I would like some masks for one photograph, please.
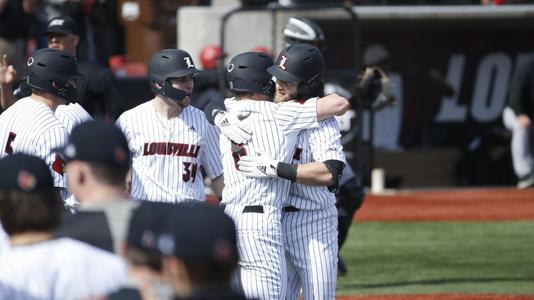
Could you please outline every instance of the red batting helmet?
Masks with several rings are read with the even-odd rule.
[[[219,59],[220,60],[222,53],[222,51],[220,47],[216,45],[208,45],[201,50],[200,54],[200,58],[201,64],[204,70],[207,70],[217,68],[218,64]]]

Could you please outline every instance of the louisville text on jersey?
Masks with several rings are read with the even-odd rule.
[[[144,143],[143,156],[156,155],[171,155],[176,156],[193,157],[195,158],[199,155],[200,145],[166,142],[153,142],[149,143]]]

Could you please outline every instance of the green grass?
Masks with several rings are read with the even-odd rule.
[[[348,276],[338,278],[337,295],[456,293],[534,294],[534,222],[396,222],[392,223],[374,222],[360,222],[352,225],[348,239],[341,253],[349,268]]]

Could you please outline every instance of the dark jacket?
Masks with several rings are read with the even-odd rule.
[[[518,65],[515,73],[510,83],[509,90],[508,104],[517,115],[524,114],[532,118],[534,117],[534,58],[529,63]]]

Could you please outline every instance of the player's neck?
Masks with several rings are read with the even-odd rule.
[[[80,202],[81,206],[89,206],[93,204],[104,203],[112,201],[116,201],[122,199],[126,199],[126,195],[124,194],[124,190],[123,186],[106,186],[100,185],[98,186],[90,187],[85,191],[80,193],[80,197],[76,197]]]
[[[154,100],[154,105],[157,113],[163,117],[167,119],[175,118],[176,117],[182,113],[183,109],[181,106],[174,102],[159,97],[155,97]]]
[[[51,108],[54,112],[58,106],[63,104],[67,104],[65,100],[57,96],[53,95],[49,93],[42,93],[35,91],[34,91],[31,96],[32,99],[36,101],[44,104]]]
[[[20,246],[34,244],[50,240],[54,237],[53,236],[50,232],[25,232],[27,233],[15,234],[10,236],[10,242],[12,246]]]

